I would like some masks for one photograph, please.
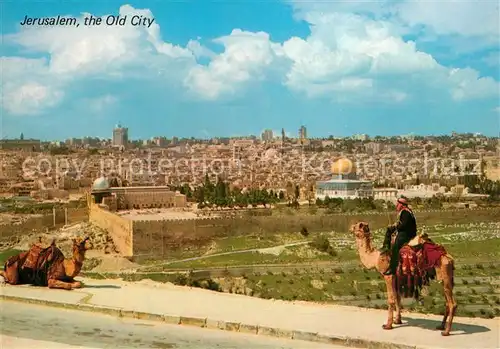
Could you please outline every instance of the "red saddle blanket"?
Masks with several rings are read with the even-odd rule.
[[[53,245],[46,248],[42,248],[41,246],[37,245],[33,245],[30,249],[27,254],[26,259],[21,268],[29,268],[35,270],[41,270],[52,262],[55,256],[58,255],[59,249]]]
[[[397,290],[401,293],[403,297],[413,297],[418,299],[422,287],[428,285],[430,280],[435,277],[434,268],[438,266],[442,256],[446,254],[445,248],[438,244],[431,242],[426,242],[417,246],[410,246],[406,245],[401,248],[400,253],[400,258],[395,278],[396,286]]]

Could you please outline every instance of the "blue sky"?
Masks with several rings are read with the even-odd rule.
[[[8,2],[3,4],[1,60],[2,64],[2,137],[24,136],[51,140],[90,135],[109,138],[114,125],[119,122],[128,127],[131,138],[149,138],[154,136],[205,137],[259,134],[265,127],[279,132],[283,126],[292,137],[301,125],[306,125],[310,136],[343,136],[359,133],[388,135],[401,134],[440,134],[452,132],[481,132],[488,135],[498,135],[500,131],[500,101],[499,10],[496,2],[434,2],[390,0],[378,2],[313,2],[288,0],[284,1],[200,1],[172,2],[166,1]],[[26,17],[73,16],[83,25],[77,27],[21,27],[19,23]],[[110,14],[127,16],[127,26],[84,27],[82,18],[88,14],[105,17]],[[134,14],[156,19],[150,28],[130,26],[130,19]]]

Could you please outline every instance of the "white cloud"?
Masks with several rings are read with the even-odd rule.
[[[64,94],[63,92],[48,86],[43,85],[35,82],[30,82],[17,87],[15,87],[9,84],[5,84],[4,86],[2,107],[8,112],[14,115],[34,115],[39,113],[46,109],[58,104],[62,98]]]
[[[11,114],[33,114],[54,106],[61,101],[68,86],[90,76],[125,79],[129,78],[152,79],[183,85],[194,95],[207,100],[216,100],[225,96],[233,96],[253,82],[261,82],[267,79],[280,79],[287,88],[310,97],[325,97],[335,101],[352,102],[374,101],[401,102],[418,97],[424,92],[431,96],[446,94],[455,101],[495,96],[499,95],[499,84],[491,77],[481,77],[474,69],[456,69],[443,66],[431,54],[421,51],[414,42],[404,40],[403,35],[422,26],[430,34],[467,37],[470,42],[479,37],[486,41],[498,37],[498,21],[492,21],[496,11],[490,4],[475,7],[470,4],[433,3],[384,1],[367,3],[351,2],[295,2],[296,17],[309,23],[311,32],[307,38],[292,37],[280,43],[271,41],[269,33],[251,32],[235,29],[228,35],[212,40],[223,47],[223,52],[218,54],[203,46],[199,38],[191,40],[183,47],[164,41],[157,23],[149,27],[120,26],[40,27],[25,27],[20,32],[4,36],[7,41],[20,46],[28,52],[49,55],[49,59],[31,59],[16,57],[3,57],[1,61],[3,74],[2,89],[4,96],[2,107]],[[115,103],[117,97],[109,95],[88,102],[88,109],[97,111]],[[128,4],[119,8],[120,15],[138,14],[152,19],[153,15],[149,9],[135,9]],[[458,20],[468,13],[477,21],[473,26],[470,19]],[[209,58],[209,63],[205,65],[196,61],[201,58]],[[444,19],[442,13],[455,14]]]
[[[494,1],[482,1],[478,2],[458,0],[432,1],[424,0],[388,0],[365,2],[348,1],[340,2],[317,2],[297,0],[290,0],[296,12],[296,16],[309,22],[308,17],[312,13],[337,13],[362,15],[379,21],[384,20],[389,22],[392,27],[392,31],[400,36],[406,33],[411,33],[418,36],[418,41],[439,41],[439,44],[453,48],[453,52],[479,51],[485,47],[497,47],[500,39],[500,16],[498,3]]]
[[[118,98],[112,95],[107,94],[101,97],[89,99],[88,100],[87,99],[88,107],[91,111],[96,112],[98,113],[103,111],[108,107],[114,105],[118,102]]]
[[[2,91],[1,107],[13,115],[35,115],[45,110],[58,104],[62,99],[64,94],[60,87],[60,85],[50,79],[47,60],[43,58],[37,59],[31,59],[19,57],[0,57],[0,68],[2,78],[0,82]]]
[[[49,53],[51,57],[49,68],[52,73],[81,75],[92,74],[103,74],[133,66],[139,63],[146,64],[156,53],[167,59],[192,59],[193,55],[190,50],[162,41],[158,24],[154,23],[150,28],[144,27],[127,25],[123,26],[111,26],[103,25],[97,26],[61,27],[25,27],[18,33],[7,36],[7,40],[20,45],[29,50],[36,52]],[[120,16],[136,14],[152,18],[152,14],[150,10],[135,9],[129,5],[123,5],[119,11]],[[83,14],[79,21],[83,24],[83,18],[91,14]]]
[[[413,0],[399,3],[395,6],[400,17],[407,23],[412,26],[418,25],[422,24],[430,28],[436,33],[440,35],[458,34],[465,36],[471,36],[500,37],[499,15],[500,17],[498,2],[494,1],[465,1],[461,0],[433,1]]]
[[[449,72],[449,77],[448,79],[453,87],[452,90],[452,97],[456,100],[461,100],[479,98],[486,96],[496,96],[500,99],[500,84],[493,79],[488,77],[480,78],[478,72],[472,69],[469,68],[465,69],[451,69]]]
[[[402,101],[420,90],[433,89],[446,91],[456,100],[494,96],[499,91],[499,84],[493,78],[480,78],[477,72],[471,69],[449,69],[441,65],[429,54],[419,51],[413,41],[403,41],[398,28],[383,20],[375,20],[359,15],[344,13],[304,12],[303,17],[311,26],[311,35],[305,39],[293,37],[283,44],[283,52],[293,63],[284,83],[293,90],[304,92],[310,97],[323,95],[338,101],[349,100],[349,96],[358,101],[360,97],[367,98],[377,98],[396,101]]]
[[[118,78],[137,76],[144,78],[151,76],[158,77],[159,70],[170,74],[160,74],[164,80],[183,73],[183,68],[187,69],[196,63],[194,55],[191,50],[162,41],[159,26],[155,23],[149,28],[129,25],[121,26],[86,26],[82,24],[78,27],[24,27],[17,33],[3,36],[7,42],[21,46],[26,52],[50,55],[50,59],[29,59],[18,57],[2,57],[2,68],[3,76],[2,87],[4,95],[3,108],[13,114],[35,114],[39,112],[38,108],[46,108],[54,106],[62,100],[62,90],[70,83],[92,75],[101,77]],[[152,18],[150,10],[138,10],[128,5],[123,5],[119,11],[120,15],[137,14]],[[23,105],[26,98],[31,95],[36,96],[34,101]],[[79,21],[83,24],[83,18],[90,14],[83,14]],[[7,101],[7,96],[12,99]]]
[[[216,43],[222,44],[225,48],[224,52],[212,59],[208,66],[198,65],[192,68],[184,82],[187,87],[192,91],[207,99],[215,99],[224,94],[232,94],[236,92],[236,88],[245,83],[255,79],[259,80],[264,78],[264,70],[272,64],[275,58],[275,50],[276,45],[271,42],[267,33],[261,32],[255,33],[234,29],[230,35],[213,40]]]
[[[186,47],[198,58],[203,57],[213,58],[217,55],[214,52],[202,45],[201,44],[198,40],[189,40],[189,41]]]

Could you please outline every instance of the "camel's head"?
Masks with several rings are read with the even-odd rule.
[[[365,222],[359,222],[352,225],[350,230],[354,235],[357,238],[365,238],[369,236],[370,235],[370,231],[369,224]]]
[[[93,246],[88,236],[83,238],[79,238],[73,239],[73,250],[74,252],[78,252],[82,254],[86,251],[93,248]]]

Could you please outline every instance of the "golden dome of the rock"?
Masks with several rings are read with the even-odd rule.
[[[346,158],[341,158],[333,163],[331,166],[331,173],[334,174],[347,174],[354,173],[355,171],[355,167],[353,163],[353,162]]]

